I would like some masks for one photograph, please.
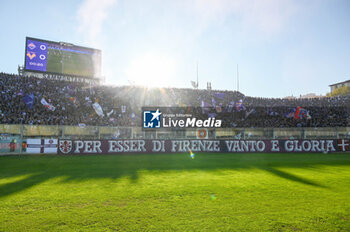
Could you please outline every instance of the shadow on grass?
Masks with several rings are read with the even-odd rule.
[[[0,198],[22,191],[50,179],[60,177],[65,177],[65,182],[74,181],[82,181],[91,179],[108,178],[117,180],[123,177],[129,177],[133,182],[137,182],[139,177],[138,172],[143,170],[152,171],[182,171],[195,170],[248,169],[255,168],[267,171],[279,177],[309,186],[325,188],[325,186],[319,183],[276,169],[280,167],[313,168],[323,165],[343,165],[350,166],[350,154],[266,154],[262,153],[256,154],[228,154],[200,153],[195,156],[195,159],[191,159],[189,154],[157,154],[123,155],[101,155],[79,156],[14,156],[0,157],[0,183],[5,181],[0,186]],[[6,179],[21,175],[29,175],[28,177],[14,182],[6,183]],[[323,171],[320,167],[319,172]]]
[[[308,180],[305,178],[299,177],[295,175],[270,167],[265,167],[267,168],[260,168],[262,169],[277,176],[291,181],[298,182],[302,184],[318,187],[324,188],[326,187],[322,185],[312,181]]]
[[[5,184],[4,185],[0,185],[0,197],[10,195],[14,193],[22,191],[44,181],[42,174],[32,174],[34,175],[29,175],[29,176],[23,179]]]

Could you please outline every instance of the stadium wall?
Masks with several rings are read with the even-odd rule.
[[[0,155],[8,154],[37,153],[45,153],[49,150],[44,149],[46,141],[55,141],[56,150],[50,150],[50,153],[54,153],[67,154],[58,150],[59,141],[71,141],[73,150],[75,151],[75,141],[82,141],[82,143],[93,141],[101,141],[102,151],[106,153],[120,153],[118,150],[114,152],[109,151],[108,145],[109,141],[144,141],[145,145],[146,152],[172,152],[172,141],[185,141],[182,145],[195,140],[208,141],[219,141],[220,147],[219,151],[208,148],[199,151],[222,152],[274,152],[273,146],[275,142],[271,141],[278,141],[279,152],[319,152],[327,149],[322,144],[327,144],[327,141],[332,141],[334,149],[328,148],[328,152],[337,151],[348,151],[348,145],[345,145],[344,149],[339,149],[338,144],[348,144],[350,137],[350,128],[345,127],[337,128],[334,127],[330,128],[226,128],[199,130],[188,129],[183,131],[164,131],[160,130],[152,131],[142,131],[140,127],[113,127],[79,126],[20,125],[0,124]],[[165,147],[159,151],[152,147],[156,141],[160,141]],[[309,142],[304,142],[304,148],[298,148],[303,145],[303,141],[315,141],[310,144],[315,147],[309,149]],[[123,147],[122,152],[138,152]],[[75,153],[81,153],[92,154],[87,147],[87,152],[80,151]],[[321,143],[322,148],[317,148],[316,142]],[[296,145],[291,142],[285,141],[299,141]],[[257,146],[257,145],[264,146],[264,150]],[[195,152],[197,148],[189,148]],[[37,139],[37,142],[32,143],[33,139]],[[39,144],[41,147],[33,148]],[[175,149],[175,152],[181,152],[181,148],[179,151]],[[296,147],[291,150],[290,146]],[[71,154],[75,154],[74,152],[67,152]],[[244,149],[247,145],[249,149]]]

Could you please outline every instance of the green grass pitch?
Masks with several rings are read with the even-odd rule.
[[[0,231],[227,231],[350,231],[350,154],[227,154],[199,153],[192,160],[189,154],[100,155],[80,156],[12,156],[0,157]]]

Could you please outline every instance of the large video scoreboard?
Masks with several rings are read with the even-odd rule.
[[[78,46],[72,44],[60,42],[56,42],[33,38],[26,37],[25,62],[24,67],[25,71],[30,71],[47,73],[69,75],[87,77],[97,78],[101,77],[101,50]]]

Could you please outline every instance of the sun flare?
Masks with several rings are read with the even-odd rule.
[[[128,66],[125,72],[128,80],[136,85],[141,85],[149,87],[165,87],[170,85],[172,81],[175,76],[175,68],[176,64],[174,59],[168,56],[159,54],[151,53],[147,53],[132,60]]]

